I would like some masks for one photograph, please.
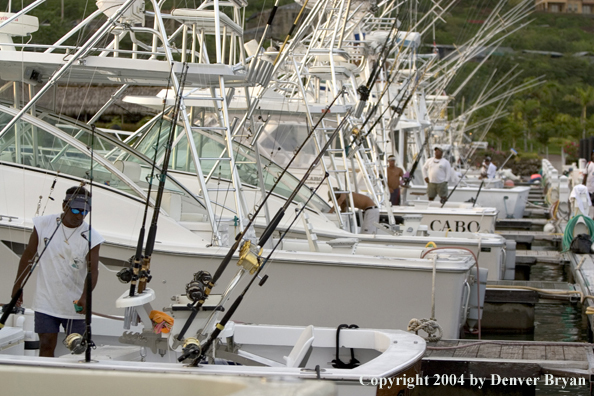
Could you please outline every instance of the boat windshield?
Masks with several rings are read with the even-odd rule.
[[[64,174],[87,180],[90,178],[91,160],[89,149],[93,141],[94,158],[93,165],[93,179],[95,183],[109,186],[127,194],[143,199],[145,197],[137,191],[148,191],[151,164],[144,158],[123,145],[97,132],[93,138],[91,129],[67,118],[43,112],[35,120],[26,115],[12,128],[0,137],[0,160],[34,167]],[[200,201],[170,177],[167,177],[164,191],[181,196],[184,212],[204,213],[204,207]],[[0,129],[14,117],[13,111],[0,106]],[[52,131],[52,126],[75,138],[71,143],[63,136]],[[130,179],[132,183],[119,176],[114,168],[120,171]],[[100,160],[105,160],[103,166]],[[156,191],[156,185],[151,191]]]
[[[212,172],[214,178],[230,180],[232,176],[229,161],[216,161],[226,147],[222,136],[217,131],[199,130],[193,130],[193,136],[198,156],[201,160],[202,170],[205,176]],[[261,172],[266,190],[272,189],[277,177],[283,169],[270,159],[260,156],[261,168],[257,165],[255,151],[244,145],[234,142],[234,155],[238,173],[242,183],[251,186],[258,186],[258,172]],[[163,118],[163,120],[157,119],[140,140],[136,147],[139,152],[152,157],[156,146],[160,149],[156,155],[162,161],[166,138],[173,125],[169,119]],[[196,169],[191,155],[187,138],[181,126],[177,124],[175,134],[178,144],[174,147],[169,166],[174,170],[185,172],[195,173]],[[304,203],[311,199],[307,206],[326,213],[330,208],[326,202],[317,195],[311,197],[312,193],[309,187],[303,185],[294,199],[297,203]],[[274,189],[273,192],[283,197],[288,198],[298,186],[299,180],[287,172]]]

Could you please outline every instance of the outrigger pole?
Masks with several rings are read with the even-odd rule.
[[[254,275],[242,292],[233,303],[219,323],[218,323],[206,342],[202,347],[195,344],[191,344],[178,359],[179,362],[191,357],[195,357],[192,365],[196,366],[200,360],[208,351],[220,333],[224,328],[241,303],[246,294],[270,258],[282,240],[282,237],[270,252],[264,261],[260,262],[262,258],[258,255],[254,258],[258,263],[258,267]],[[260,237],[259,246],[263,246],[275,230],[280,220],[283,216],[297,194],[317,165],[338,134],[343,128],[352,110],[350,109],[324,145],[292,193],[287,199],[285,203],[279,210],[273,219],[279,219],[271,221]],[[294,221],[293,221],[283,235],[283,237],[287,234]],[[324,179],[329,176],[326,172]],[[308,201],[314,195],[313,192]]]
[[[260,211],[269,197],[271,196],[274,190],[295,159],[297,155],[306,144],[326,115],[330,113],[330,110],[339,97],[346,91],[342,89],[325,109],[317,122],[306,137],[301,145],[295,150],[294,155],[286,166],[278,176],[273,186],[269,189],[268,193],[252,215],[249,222],[240,233],[236,236],[235,241],[222,261],[213,276],[204,280],[208,282],[204,290],[202,299],[199,299],[193,303],[192,311],[189,317],[181,331],[176,337],[177,341],[182,341],[185,334],[218,280],[222,275],[242,241],[243,238],[256,219]],[[269,225],[260,238],[259,246],[263,246],[284,215],[284,211],[280,210],[271,221]],[[286,201],[291,202],[294,196]]]

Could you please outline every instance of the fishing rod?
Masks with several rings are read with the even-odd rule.
[[[230,308],[225,315],[217,325],[204,345],[202,347],[197,339],[193,339],[185,344],[183,349],[184,353],[178,358],[178,362],[196,356],[190,364],[195,367],[201,361],[212,345],[220,333],[225,327],[232,316],[239,306],[243,299],[255,280],[260,278],[259,275],[263,268],[269,261],[272,255],[276,250],[306,207],[309,202],[315,195],[320,186],[324,183],[329,174],[327,171],[324,176],[303,205],[297,212],[294,218],[277,242],[274,247],[260,266],[246,287]],[[264,282],[260,281],[258,286],[263,286]],[[261,279],[267,279],[267,276]]]
[[[196,366],[205,353],[209,350],[212,344],[226,325],[241,303],[246,294],[253,284],[272,255],[279,245],[283,238],[281,238],[270,252],[265,260],[263,261],[258,251],[252,247],[248,240],[242,248],[242,252],[250,253],[244,255],[245,260],[258,267],[254,275],[242,292],[233,303],[210,335],[206,343],[202,347],[194,340],[184,347],[185,351],[178,359],[180,362],[192,356],[196,356],[192,364]],[[335,138],[345,125],[352,109],[350,109],[324,145],[290,196],[276,214],[275,219],[281,219],[297,194],[317,165]],[[272,221],[263,232],[258,245],[263,246],[276,228],[278,222]],[[327,172],[316,189],[316,191],[328,176]],[[285,232],[282,237],[286,235],[295,221],[295,218]],[[315,195],[314,191],[308,200]],[[302,210],[307,206],[304,204]]]
[[[409,95],[406,98],[403,105],[400,107],[400,103],[404,95],[398,95],[388,103],[388,105],[365,134],[362,135],[356,134],[353,139],[349,146],[354,152],[354,147],[357,143],[357,141],[361,142],[372,132],[375,127],[382,119],[382,118],[387,111],[392,108],[392,104],[396,99],[400,98],[396,107],[395,113],[397,114],[396,122],[396,126],[405,109],[410,101],[414,95],[418,86],[425,75],[429,67],[433,61],[433,60],[424,66],[423,74],[419,77],[417,77],[415,85],[411,90]],[[404,92],[408,87],[413,79],[411,75],[407,82],[406,86],[402,87],[401,92]]]
[[[359,118],[361,115],[369,97],[372,89],[377,79],[377,75],[388,59],[388,56],[397,40],[390,40],[390,39],[395,31],[397,34],[398,24],[398,17],[396,16],[393,24],[383,44],[377,60],[375,61],[366,84],[358,87],[357,91],[361,97],[354,113],[354,118]],[[388,48],[389,41],[390,43]]]
[[[307,5],[309,0],[305,0],[288,33],[284,40],[284,41],[272,65],[276,65],[288,41],[291,37],[293,33],[293,32],[296,28],[299,21],[300,20]],[[269,20],[270,20],[271,23],[271,17]],[[273,14],[270,16],[274,16]]]
[[[23,290],[32,275],[34,270],[50,244],[52,240],[62,223],[62,218],[61,216],[55,229],[48,240],[40,254],[35,257],[26,276],[21,281],[19,287],[12,297],[9,303],[4,305],[2,308],[2,315],[0,318],[0,330],[5,327],[5,324],[8,318],[13,312],[17,303],[23,294]],[[69,203],[77,194],[73,194],[67,202]],[[82,188],[86,183],[82,181],[79,187]],[[22,274],[17,274],[18,278],[22,276]]]
[[[148,215],[148,208],[150,205],[150,199],[155,172],[158,153],[158,146],[160,141],[165,110],[167,100],[168,90],[166,90],[163,102],[163,109],[160,115],[161,119],[159,125],[159,129],[154,150],[155,150],[152,163],[151,172],[148,181],[149,184],[146,199],[142,223],[137,243],[135,254],[132,260],[132,268],[128,267],[124,268],[117,273],[117,276],[119,280],[125,283],[130,282],[129,297],[134,297],[141,267],[142,253],[142,249],[144,241],[146,223]],[[172,70],[170,70],[167,85],[168,87],[170,83]]]
[[[92,221],[93,215],[89,212],[88,243],[88,248],[87,271],[85,282],[86,296],[85,329],[85,333],[83,336],[83,340],[86,344],[85,353],[85,363],[91,363],[91,350],[95,345],[92,339],[92,331],[91,329],[92,315],[92,256],[91,252],[92,246]],[[93,179],[94,142],[95,140],[95,127],[94,123],[91,127],[92,131],[90,151],[91,149],[91,157],[90,174],[89,178],[90,182],[89,192],[89,196],[92,197]]]
[[[260,211],[272,193],[299,153],[303,148],[327,114],[329,114],[332,107],[339,97],[345,93],[344,87],[334,98],[330,104],[325,109],[319,119],[306,137],[301,145],[294,151],[294,155],[286,166],[278,176],[274,184],[270,189],[250,219],[248,223],[240,233],[236,236],[235,241],[222,261],[213,276],[205,272],[202,279],[205,286],[200,295],[192,304],[192,311],[184,326],[176,338],[177,341],[181,341],[213,288],[220,277],[230,262],[234,254],[242,243],[242,239],[255,221]],[[271,221],[261,236],[259,244],[262,247],[282,218],[280,210]],[[286,201],[291,202],[292,198]],[[271,227],[271,231],[266,231]]]
[[[183,95],[183,91],[189,67],[187,63],[183,62],[182,71],[180,84],[180,88],[177,93],[176,102],[173,111],[171,123],[171,127],[165,149],[156,197],[156,199],[146,244],[141,268],[137,275],[138,277],[138,294],[142,293],[145,289],[146,283],[150,281],[152,277],[150,274],[150,265],[156,239],[157,225],[166,181],[170,158],[173,146],[172,145],[175,136],[176,126],[176,122],[178,118],[181,107]]]
[[[444,202],[442,202],[441,208],[443,208],[446,203],[447,203],[449,199],[455,191],[470,169],[470,166],[468,166],[468,167],[464,173],[460,178],[450,193],[449,193]],[[480,188],[479,187],[479,192],[480,192]],[[481,185],[480,187],[482,187],[482,183]]]
[[[406,188],[410,185],[410,183],[414,177],[414,173],[415,173],[419,163],[422,156],[422,153],[429,140],[429,134],[427,133],[423,142],[413,163],[409,172],[408,171],[409,175],[408,177],[403,177],[404,184],[403,187]]]

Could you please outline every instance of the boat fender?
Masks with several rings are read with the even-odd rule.
[[[339,353],[340,345],[339,341],[340,337],[340,331],[343,329],[355,329],[360,327],[355,324],[348,325],[342,324],[337,327],[336,340],[336,359],[332,360],[332,365],[334,368],[347,369],[352,369],[358,367],[360,362],[354,357],[354,348],[351,348],[351,358],[348,363],[344,363],[339,357]]]

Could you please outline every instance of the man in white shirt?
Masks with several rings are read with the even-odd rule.
[[[483,171],[481,175],[482,178],[494,179],[496,176],[496,172],[497,168],[491,161],[491,157],[487,156],[484,161],[482,165],[483,169]]]
[[[594,198],[594,150],[591,154],[591,158],[589,162],[587,163],[586,168],[584,174],[583,183],[587,188],[591,199]]]
[[[427,160],[422,169],[424,180],[428,183],[427,192],[429,201],[433,201],[438,194],[442,204],[447,200],[448,192],[448,181],[450,177],[451,167],[450,163],[445,159],[443,157],[443,150],[439,147],[434,147],[434,157]]]
[[[39,334],[40,342],[40,356],[53,357],[61,324],[67,334],[75,333],[84,334],[85,328],[86,297],[87,293],[85,281],[87,270],[87,264],[90,260],[92,279],[92,289],[96,285],[98,274],[99,248],[104,240],[99,233],[92,229],[89,236],[89,225],[83,221],[91,209],[91,193],[81,186],[69,188],[62,205],[63,213],[33,218],[34,228],[27,246],[20,260],[12,296],[14,296],[21,284],[20,280],[30,268],[36,254],[40,255],[35,297],[32,306],[35,313],[35,332]],[[18,304],[22,305],[22,294]]]

